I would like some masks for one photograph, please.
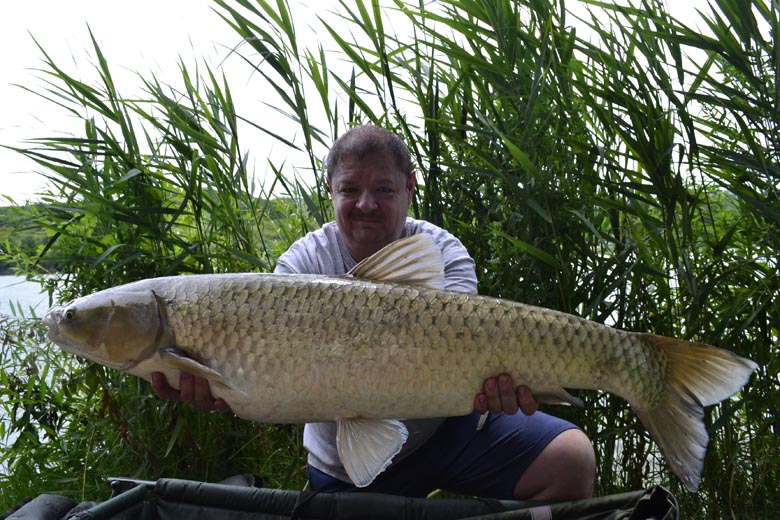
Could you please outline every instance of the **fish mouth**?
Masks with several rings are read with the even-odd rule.
[[[67,352],[75,354],[80,354],[81,350],[78,346],[69,341],[68,337],[61,332],[60,324],[62,317],[62,307],[55,307],[48,312],[44,317],[42,321],[44,325],[48,328],[47,337],[51,341]]]
[[[56,325],[56,319],[61,313],[61,306],[55,306],[47,312],[42,321],[48,327],[52,327],[50,326]]]
[[[61,313],[60,307],[55,307],[48,312],[43,318],[42,323],[48,328],[47,337],[52,341],[58,344],[63,339],[60,332],[59,325],[59,321]]]

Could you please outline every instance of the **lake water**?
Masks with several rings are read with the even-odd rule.
[[[46,294],[42,293],[40,285],[36,283],[26,281],[24,277],[11,275],[0,276],[0,314],[9,315],[13,315],[13,310],[21,308],[23,315],[28,317],[33,316],[29,309],[33,309],[36,317],[42,317],[48,309],[48,298]]]
[[[22,315],[28,317],[35,316],[41,319],[48,309],[48,296],[42,292],[39,284],[26,281],[23,276],[3,275],[0,278],[0,315],[15,316],[14,311],[21,310]],[[0,439],[0,446],[10,446],[16,438],[16,434],[14,433]],[[4,421],[8,418],[0,408],[0,421]],[[8,469],[0,464],[0,474],[6,474]]]

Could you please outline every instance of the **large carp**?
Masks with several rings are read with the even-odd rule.
[[[673,472],[693,491],[698,488],[708,437],[703,421],[703,406],[715,404],[740,390],[757,366],[754,362],[713,346],[620,330],[560,312],[489,297],[444,290],[440,249],[423,233],[397,241],[357,265],[347,276],[252,274],[195,275],[148,279],[101,291],[51,310],[45,319],[51,340],[68,352],[148,380],[153,370],[165,373],[169,383],[177,384],[180,369],[208,378],[214,396],[223,398],[239,417],[262,422],[338,422],[337,448],[347,473],[357,486],[369,485],[400,450],[408,434],[399,419],[468,415],[485,378],[505,372],[517,383],[529,386],[539,402],[578,403],[564,388],[598,389],[617,394],[629,402],[660,448]]]

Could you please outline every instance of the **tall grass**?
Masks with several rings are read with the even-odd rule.
[[[265,109],[285,116],[301,129],[293,138],[263,120],[241,117],[233,104],[228,81],[211,70],[194,78],[183,65],[179,88],[147,79],[144,99],[124,99],[112,81],[106,58],[94,44],[103,83],[85,86],[49,60],[43,74],[50,80],[46,96],[85,120],[83,137],[42,139],[22,152],[37,159],[56,188],[31,218],[51,231],[51,240],[40,256],[59,260],[59,286],[65,297],[155,274],[269,269],[286,244],[331,217],[321,181],[306,189],[291,171],[271,165],[284,198],[259,197],[238,135],[247,124],[266,133],[292,153],[304,153],[314,178],[321,179],[321,151],[351,123],[373,122],[395,130],[410,144],[421,181],[413,213],[449,228],[461,238],[477,262],[481,292],[555,308],[621,327],[712,343],[755,359],[762,368],[737,397],[708,411],[706,420],[711,437],[700,493],[690,494],[669,474],[654,445],[622,400],[584,391],[585,413],[550,409],[581,424],[594,441],[599,461],[598,493],[612,493],[660,482],[675,491],[686,517],[770,517],[777,508],[779,407],[777,342],[780,319],[778,172],[778,13],[776,2],[717,0],[704,15],[707,33],[672,18],[661,1],[647,0],[633,4],[585,0],[590,10],[578,22],[562,1],[444,0],[434,3],[341,1],[336,22],[323,16],[321,48],[303,49],[291,7],[285,2],[215,0],[218,12],[245,42],[235,50],[278,101]],[[52,447],[30,441],[13,461],[41,452],[25,480],[52,482],[63,469],[86,494],[95,493],[101,476],[126,464],[140,477],[183,476],[205,479],[249,468],[267,468],[274,485],[297,485],[303,479],[301,449],[295,432],[251,426],[157,402],[144,385],[86,366],[75,380],[67,417],[97,406],[101,428],[113,425],[112,436],[74,421],[54,440],[67,464],[58,467]],[[389,12],[406,21],[403,38],[387,30]],[[114,467],[101,455],[107,452],[122,452]],[[19,258],[35,274],[36,258]]]
[[[145,96],[125,98],[113,81],[108,61],[93,39],[100,84],[84,84],[48,58],[41,72],[47,89],[37,92],[84,121],[83,136],[40,138],[19,151],[38,162],[52,189],[42,195],[42,204],[21,208],[29,226],[48,230],[48,243],[34,256],[18,250],[7,256],[31,278],[41,280],[60,301],[107,287],[152,276],[233,271],[269,271],[279,253],[318,222],[304,202],[315,198],[280,175],[264,187],[257,186],[239,141],[239,121],[226,79],[207,69],[203,77],[193,76],[182,64],[179,85],[163,85],[154,76],[143,81]],[[13,444],[0,450],[0,465],[8,470],[0,477],[0,509],[4,510],[25,497],[51,491],[81,499],[105,498],[107,476],[127,475],[144,479],[174,476],[216,481],[237,473],[256,473],[272,487],[303,487],[305,476],[299,426],[254,425],[227,415],[197,413],[184,404],[159,402],[145,382],[73,360],[44,343],[39,323],[27,323],[34,335],[6,335],[3,343],[2,404],[9,421],[3,424],[7,438],[15,437]],[[270,199],[261,189],[279,194]],[[51,273],[44,266],[57,266]]]
[[[669,474],[653,445],[625,404],[608,396],[586,395],[589,411],[573,418],[594,438],[600,462],[599,493],[608,493],[661,481],[678,493],[685,511],[719,518],[725,508],[735,516],[767,516],[773,509],[772,487],[778,482],[775,459],[764,442],[776,432],[778,304],[776,196],[777,192],[777,7],[763,2],[717,1],[704,18],[712,37],[670,17],[662,2],[646,1],[634,4],[590,1],[586,37],[562,2],[467,1],[422,4],[398,1],[391,7],[365,2],[341,2],[339,25],[322,22],[341,54],[352,63],[353,76],[332,75],[332,113],[343,98],[349,103],[348,121],[369,121],[393,128],[410,142],[422,181],[414,213],[446,226],[462,238],[477,261],[481,292],[557,308],[633,330],[644,330],[717,344],[758,360],[763,369],[740,396],[709,411],[707,420],[712,438],[701,493],[690,496]],[[383,22],[389,10],[405,13],[412,38],[391,35]],[[311,63],[303,65],[301,78],[316,77]],[[258,1],[256,9],[275,9]],[[230,11],[234,19],[250,16]]]

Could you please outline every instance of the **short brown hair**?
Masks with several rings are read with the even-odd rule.
[[[330,181],[341,164],[345,159],[354,158],[361,159],[369,154],[376,153],[386,155],[392,158],[396,166],[408,179],[413,169],[411,157],[408,147],[398,135],[375,125],[360,125],[352,128],[337,139],[329,151],[326,158],[326,171],[327,177]]]

